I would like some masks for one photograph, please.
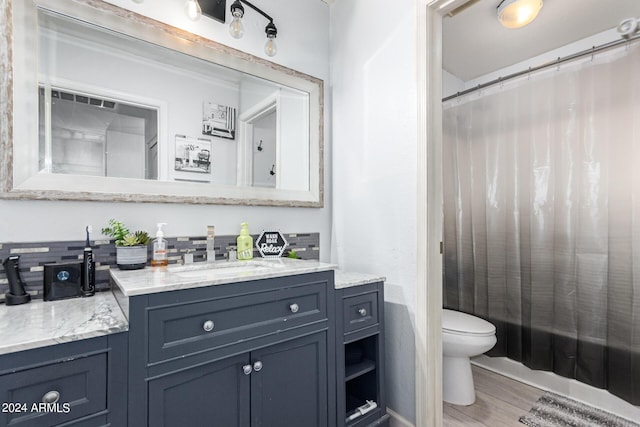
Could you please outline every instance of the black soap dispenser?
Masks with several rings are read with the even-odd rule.
[[[19,256],[15,255],[9,257],[3,261],[3,265],[9,285],[9,291],[5,293],[5,305],[17,305],[27,303],[30,301],[31,297],[24,289],[24,283],[21,278],[19,271]]]

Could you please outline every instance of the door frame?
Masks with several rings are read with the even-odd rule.
[[[241,114],[238,118],[240,139],[237,145],[237,186],[253,186],[253,134],[254,122],[270,114],[275,112],[276,116],[276,145],[275,149],[276,153],[276,171],[280,170],[281,134],[280,111],[281,111],[280,100],[280,94],[278,90],[264,99]],[[276,189],[280,188],[280,174],[276,174]]]
[[[442,301],[442,256],[440,249],[443,228],[442,149],[442,17],[453,10],[472,0],[421,0],[416,2],[417,12],[416,68],[417,86],[417,251],[415,326],[416,426],[438,427],[442,425],[442,340],[441,335]]]

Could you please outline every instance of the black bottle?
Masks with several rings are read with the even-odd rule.
[[[95,261],[94,263],[92,248],[86,247],[83,254],[82,275],[82,294],[86,297],[95,295]]]
[[[83,254],[82,273],[81,283],[82,289],[82,294],[84,297],[93,296],[95,293],[95,263],[92,249],[90,245],[90,236],[91,226],[86,226],[86,241]]]

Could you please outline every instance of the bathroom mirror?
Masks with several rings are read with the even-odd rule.
[[[0,103],[13,107],[10,114],[1,114],[0,124],[11,131],[1,135],[0,158],[7,167],[0,174],[3,198],[133,201],[321,207],[323,203],[323,81],[103,2],[87,0],[43,0],[23,1],[0,0],[13,10],[13,30],[5,25],[3,42],[14,49],[0,59],[2,68],[13,68],[13,81],[3,78]]]

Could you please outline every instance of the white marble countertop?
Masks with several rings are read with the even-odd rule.
[[[349,272],[338,269],[336,269],[334,283],[335,281],[335,289],[340,289],[363,285],[373,283],[382,282],[386,281],[386,277],[372,274],[364,273]]]
[[[310,260],[300,260],[284,258],[276,259],[256,259],[249,261],[221,261],[210,264],[204,263],[197,263],[184,266],[150,267],[139,270],[123,270],[111,269],[111,275],[113,281],[125,297],[177,290],[264,279],[331,270],[335,269],[336,265]]]
[[[12,306],[0,305],[0,354],[4,354],[116,333],[128,330],[128,322],[112,292],[98,292],[95,296],[87,298],[78,298],[49,302],[34,300],[27,304]],[[223,284],[322,271],[335,270],[335,288],[339,289],[385,281],[384,276],[338,270],[335,265],[316,261],[284,259],[270,260],[258,259],[253,261],[221,262],[213,264],[199,263],[187,266],[177,266],[129,271],[111,270],[111,275],[119,289],[113,289],[114,293],[125,296],[139,295],[165,291]]]
[[[128,323],[111,292],[97,292],[94,297],[68,299],[48,302],[41,300],[33,300],[26,304],[11,306],[0,304],[0,354],[4,354],[62,343],[111,334],[128,330]]]

